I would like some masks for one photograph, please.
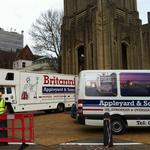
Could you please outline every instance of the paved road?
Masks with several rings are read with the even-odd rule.
[[[98,140],[99,139],[85,139],[87,140],[74,141],[69,143],[63,144],[53,145],[49,146],[39,145],[12,145],[12,144],[5,146],[0,146],[0,149],[3,150],[77,150],[75,149],[82,150],[102,150],[107,149],[109,148],[104,147],[102,141],[102,139]],[[134,143],[127,141],[119,141],[114,140],[114,146],[109,149],[113,150],[142,150],[148,150],[150,149],[150,145],[146,144],[140,144]],[[117,145],[120,144],[122,145]],[[135,145],[136,144],[138,145]]]
[[[101,142],[102,144],[103,135],[103,131],[104,130],[91,127],[81,125],[77,124],[72,118],[71,119],[68,113],[58,113],[60,114],[52,113],[48,114],[42,113],[44,114],[35,115],[35,141],[36,145],[29,145],[24,149],[27,150],[77,150],[75,149],[82,150],[97,150],[104,149],[104,148],[101,144],[101,146],[97,145],[93,146],[93,145],[70,145],[60,145],[60,143],[69,143],[73,141],[73,142],[88,143],[97,143]],[[133,146],[135,145],[125,146],[113,146],[112,150],[124,149],[131,150],[129,149],[141,150],[145,149],[149,150],[150,148],[150,142],[149,138],[150,136],[150,132],[149,128],[145,129],[129,129],[125,134],[121,135],[113,136],[115,142],[127,142],[125,141],[134,142],[141,142],[146,144],[139,145]],[[21,149],[21,145],[9,145],[7,146],[0,146],[0,150],[19,150],[20,147]]]

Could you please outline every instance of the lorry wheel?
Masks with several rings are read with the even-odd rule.
[[[121,134],[125,132],[126,126],[125,122],[121,117],[117,116],[113,117],[112,117],[111,123],[112,129],[113,134]]]
[[[58,104],[57,108],[57,112],[64,112],[64,104]]]

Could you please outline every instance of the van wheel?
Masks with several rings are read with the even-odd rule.
[[[57,112],[64,112],[64,104],[58,104],[57,108]]]
[[[118,116],[114,116],[116,117],[112,117],[111,123],[112,129],[113,134],[120,134],[124,133],[126,129],[126,125],[124,120],[120,117]]]

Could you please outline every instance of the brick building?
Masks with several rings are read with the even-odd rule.
[[[0,50],[0,68],[11,69],[13,68],[13,65],[12,64],[16,56],[16,52],[10,51],[4,51]]]

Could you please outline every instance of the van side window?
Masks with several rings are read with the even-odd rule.
[[[117,96],[117,75],[115,73],[105,72],[103,73],[99,73],[94,77],[92,74],[93,78],[88,78],[88,77],[86,78],[85,93],[86,96]]]
[[[12,91],[11,87],[7,87],[6,90],[7,94],[11,94],[12,92]]]
[[[6,78],[6,80],[14,80],[14,73],[7,73]]]
[[[120,86],[121,96],[150,96],[150,73],[120,73]]]

